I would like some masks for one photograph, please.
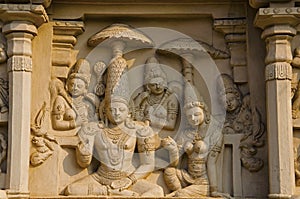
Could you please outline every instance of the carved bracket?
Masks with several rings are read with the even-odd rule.
[[[54,22],[53,25],[53,39],[52,64],[53,68],[52,69],[52,76],[55,77],[67,78],[68,72],[70,67],[75,64],[78,51],[74,50],[74,45],[75,45],[77,41],[76,36],[77,36],[83,33],[84,29],[84,24],[81,22],[73,21],[69,21],[67,22]]]
[[[214,26],[215,30],[216,30],[223,33],[225,37],[224,37],[230,51],[231,56],[230,63],[233,69],[234,82],[237,83],[245,83],[248,81],[247,78],[247,68],[246,45],[246,20],[244,19],[215,19],[214,22]]]

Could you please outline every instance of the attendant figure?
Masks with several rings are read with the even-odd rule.
[[[51,81],[54,85],[52,90],[56,90],[56,96],[53,104],[52,113],[52,125],[53,129],[58,130],[69,130],[74,129],[83,125],[91,121],[97,121],[98,119],[96,111],[98,104],[99,104],[98,99],[93,93],[88,93],[88,89],[90,81],[90,66],[88,61],[84,59],[80,59],[76,63],[68,77],[66,83],[66,90],[65,90],[61,81],[57,80]]]
[[[169,89],[166,75],[161,69],[157,59],[154,57],[150,57],[147,61],[145,67],[145,79],[146,91],[141,93],[135,98],[136,112],[135,116],[136,120],[141,121],[149,121],[151,126],[155,128],[169,130],[174,130],[178,114],[178,102],[175,95],[172,90]]]

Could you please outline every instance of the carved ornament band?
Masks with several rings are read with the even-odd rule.
[[[8,72],[13,71],[21,71],[32,72],[32,59],[30,57],[24,56],[12,56],[12,57],[8,59]]]
[[[272,63],[266,66],[265,73],[265,75],[266,81],[275,80],[291,80],[292,78],[292,68],[290,64],[286,62],[275,62],[277,63]]]

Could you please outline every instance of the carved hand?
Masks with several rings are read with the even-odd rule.
[[[132,185],[132,181],[128,178],[123,178],[120,180],[116,180],[111,183],[112,190],[113,189],[119,189],[120,191],[124,190],[128,188]]]
[[[187,142],[184,146],[184,151],[188,153],[188,154],[192,152],[193,150],[193,144],[191,142]]]
[[[89,144],[83,144],[81,141],[78,146],[78,150],[80,151],[80,155],[84,157],[86,156],[87,157],[91,155],[92,155],[91,152]]]
[[[167,137],[163,139],[162,139],[161,143],[162,147],[163,147],[170,151],[173,150],[177,149],[177,145],[176,141],[169,136]]]

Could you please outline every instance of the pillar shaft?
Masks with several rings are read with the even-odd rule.
[[[269,165],[269,198],[289,198],[293,195],[295,187],[294,167],[293,146],[293,141],[291,103],[291,86],[292,68],[290,64],[292,60],[291,39],[296,35],[296,31],[294,27],[297,24],[294,15],[286,15],[286,13],[273,13],[265,12],[260,9],[256,17],[256,25],[264,30],[261,38],[265,40],[267,53],[265,59],[266,100],[267,116],[268,149]],[[287,20],[290,16],[291,20]]]
[[[30,153],[29,149],[30,137],[30,121],[31,89],[32,53],[31,48],[31,41],[37,33],[36,27],[32,24],[28,22],[23,22],[12,22],[7,24],[3,27],[3,31],[7,39],[8,48],[7,52],[9,57],[7,64],[8,64],[9,82],[9,105],[8,132],[9,130],[8,139],[9,143],[8,162],[8,188],[10,193],[27,196],[29,192],[28,190],[29,168],[29,159]]]

